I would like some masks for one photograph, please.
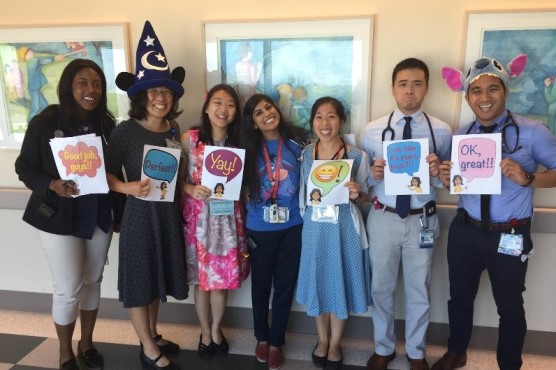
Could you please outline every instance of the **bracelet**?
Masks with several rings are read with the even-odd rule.
[[[363,196],[363,193],[361,192],[360,191],[358,197],[354,200],[351,201],[355,203],[355,204],[359,204],[359,203],[361,200]]]

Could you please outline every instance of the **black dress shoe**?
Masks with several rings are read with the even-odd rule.
[[[312,353],[312,360],[315,365],[320,368],[325,368],[327,360],[327,354],[324,356],[319,356],[315,355],[315,351],[318,346],[318,341]]]
[[[202,341],[202,333],[200,336],[198,347],[198,356],[204,359],[208,359],[211,358],[214,354],[214,344],[211,340],[211,342],[209,345],[205,345]]]
[[[165,354],[161,353],[155,359],[151,359],[145,355],[145,353],[141,349],[140,355],[140,359],[142,366],[143,369],[160,370],[180,370],[180,368],[174,363],[170,360],[169,364],[163,367],[157,365],[157,361],[159,361],[164,355]]]
[[[159,345],[157,341],[163,340],[162,335],[158,335],[154,337],[153,336],[154,343],[155,342],[163,354],[167,355],[171,355],[179,353],[180,347],[179,349],[179,345],[173,342],[166,339],[164,339],[167,343],[163,345]]]
[[[228,343],[221,330],[220,331],[220,332],[222,336],[222,340],[220,344],[218,344],[214,342],[210,343],[213,349],[214,355],[223,356],[224,356],[228,353],[229,349],[229,347]]]
[[[104,359],[102,355],[94,348],[92,348],[84,352],[82,351],[80,342],[78,342],[78,358],[84,362],[88,370],[102,370],[104,367]]]
[[[60,364],[60,370],[80,370],[79,366],[75,357],[67,361],[62,364]]]

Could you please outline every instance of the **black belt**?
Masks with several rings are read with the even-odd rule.
[[[385,211],[397,214],[396,209],[392,207],[387,206],[381,203],[377,200],[376,199],[372,201],[376,209],[382,209]],[[409,214],[410,215],[415,215],[422,214],[423,212],[423,208],[420,208],[416,209],[410,209]]]
[[[469,224],[475,227],[480,230],[497,231],[503,232],[508,231],[520,227],[528,225],[531,223],[531,218],[517,219],[512,219],[508,222],[494,223],[489,223],[488,228],[484,228],[483,223],[480,221],[468,216],[466,211],[460,208],[457,215],[458,220],[465,224]]]

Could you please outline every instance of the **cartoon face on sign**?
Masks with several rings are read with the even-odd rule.
[[[475,178],[487,178],[492,177],[495,167],[494,163],[496,155],[496,144],[494,140],[487,138],[469,138],[469,139],[460,140],[458,148],[458,159],[461,172],[461,177],[465,178],[469,183]]]
[[[205,166],[210,174],[221,177],[226,177],[226,182],[230,181],[240,173],[243,166],[241,158],[236,153],[226,150],[219,149],[212,152],[205,158]]]
[[[151,149],[146,154],[143,165],[143,171],[150,178],[163,181],[172,182],[178,170],[178,163],[176,158],[169,153],[156,149]]]
[[[346,162],[340,161],[332,161],[319,166],[311,173],[311,179],[313,183],[317,186],[322,188],[323,190],[322,196],[326,196],[331,190],[345,179],[348,175],[349,166]]]
[[[78,142],[76,146],[68,145],[63,150],[58,152],[58,155],[61,159],[63,164],[66,168],[66,176],[70,174],[75,174],[79,176],[87,176],[91,178],[95,177],[97,173],[97,169],[101,167],[101,161],[96,147],[90,147],[86,144],[82,142]]]

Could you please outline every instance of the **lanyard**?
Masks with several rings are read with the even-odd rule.
[[[274,174],[272,172],[271,163],[269,154],[266,143],[263,143],[263,151],[266,169],[268,177],[271,182],[272,187],[271,192],[271,198],[274,204],[276,203],[278,190],[278,185],[280,177],[280,173],[282,154],[282,149],[283,141],[280,136],[279,140],[275,171]]]
[[[340,136],[341,145],[340,147],[331,159],[332,160],[338,159],[340,153],[342,149],[346,149],[346,146],[344,141]],[[320,141],[320,138],[315,145],[315,159],[318,160],[318,145]],[[344,159],[347,159],[347,150],[345,150],[344,153]]]

